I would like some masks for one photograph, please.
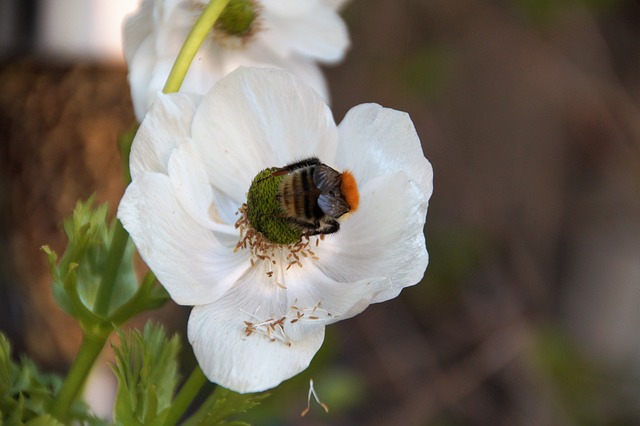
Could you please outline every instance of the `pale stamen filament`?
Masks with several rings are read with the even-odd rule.
[[[304,417],[310,410],[310,405],[311,395],[313,395],[316,401],[325,411],[327,413],[329,412],[329,408],[327,404],[323,403],[319,398],[314,388],[313,383],[313,379],[310,379],[308,397],[307,407],[301,412],[301,417]]]
[[[271,315],[266,318],[258,316],[259,307],[254,313],[243,312],[251,318],[242,322],[244,325],[243,332],[248,337],[254,335],[261,335],[266,337],[271,341],[277,341],[291,347],[292,342],[285,331],[285,326],[290,326],[300,322],[326,320],[335,318],[331,313],[321,307],[321,301],[310,307],[289,306],[289,310],[286,314],[281,316]]]

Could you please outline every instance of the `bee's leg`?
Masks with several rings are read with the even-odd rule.
[[[325,218],[317,227],[312,235],[323,234],[329,234],[337,232],[339,230],[340,226],[339,222],[334,219],[330,218]]]
[[[293,225],[294,225],[300,228],[304,232],[312,231],[316,229],[320,225],[316,222],[303,220],[295,217],[287,216],[280,217]]]

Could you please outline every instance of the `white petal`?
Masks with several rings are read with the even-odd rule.
[[[241,393],[262,391],[276,386],[282,382],[306,369],[314,355],[321,345],[324,337],[324,325],[318,324],[291,323],[290,320],[283,320],[284,332],[275,324],[272,328],[273,321],[282,318],[287,311],[285,291],[271,284],[271,289],[258,283],[252,283],[249,279],[233,287],[223,298],[209,305],[197,306],[192,311],[188,326],[188,336],[197,359],[205,375],[212,381],[224,387]],[[299,332],[294,340],[286,332],[291,328],[304,328],[304,332]],[[248,324],[255,324],[255,331],[248,332]],[[281,293],[279,297],[268,293]]]
[[[156,49],[160,56],[171,55],[177,55],[185,41],[200,13],[196,8],[183,0],[157,0],[158,4],[155,9],[155,18],[157,34],[156,37]]]
[[[323,3],[329,7],[330,7],[335,10],[341,10],[349,0],[322,0]]]
[[[151,107],[155,101],[156,97],[162,93],[168,77],[176,58],[176,55],[159,58],[156,58],[152,71],[146,82],[147,87],[146,98],[147,110]],[[190,92],[200,95],[200,92]],[[180,92],[185,92],[187,91],[180,90]]]
[[[203,227],[214,231],[218,240],[232,251],[239,239],[239,232],[234,226],[234,222],[222,222],[219,206],[215,205],[213,191],[192,140],[187,140],[172,152],[169,162],[169,175],[173,191],[182,207],[186,210],[189,215]],[[236,202],[230,213],[231,218],[242,202]]]
[[[244,198],[252,180],[259,171],[266,167],[281,166],[315,154],[329,164],[335,156],[337,132],[330,110],[315,91],[285,71],[272,69],[240,68],[217,83],[204,98],[194,117],[192,135],[201,155],[210,179],[221,190],[232,197]]]
[[[295,54],[283,57],[274,53],[270,46],[263,43],[258,39],[254,43],[250,43],[244,50],[222,50],[218,48],[220,58],[217,58],[212,54],[208,54],[206,59],[213,58],[217,59],[218,68],[224,64],[224,69],[218,70],[215,75],[220,78],[241,66],[250,67],[273,68],[280,68],[292,73],[298,78],[308,84],[319,93],[327,104],[329,100],[329,95],[326,81],[320,68],[314,60]],[[198,63],[198,65],[210,64],[211,60],[206,60]],[[215,64],[211,64],[208,69],[212,69]]]
[[[288,16],[289,18],[293,18],[299,15],[307,12],[316,6],[319,0],[261,0],[262,5],[266,11],[282,16]]]
[[[182,25],[178,22],[179,14],[173,10],[182,10],[167,2],[157,0],[145,2],[137,14],[131,17],[125,26],[125,38],[124,43],[129,71],[129,79],[134,109],[138,120],[142,121],[147,111],[155,99],[157,92],[162,90],[172,65],[191,25]],[[142,24],[142,29],[136,26]],[[142,38],[145,33],[147,37]]]
[[[147,116],[140,126],[132,145],[130,159],[131,176],[134,180],[142,172],[158,172],[166,174],[169,157],[173,149],[190,135],[191,124],[199,98],[193,94],[168,94],[159,94],[157,99],[152,108],[152,112]]]
[[[209,305],[196,307],[193,311],[189,323],[189,338],[201,367],[209,379],[224,386],[239,392],[253,392],[268,389],[305,369],[321,344],[325,325],[351,316],[363,310],[383,287],[378,286],[384,281],[336,282],[327,277],[307,257],[302,267],[294,266],[287,270],[286,262],[273,266],[269,261],[257,262],[254,267],[234,285],[224,297]],[[266,271],[274,271],[271,276]]]
[[[395,296],[404,287],[418,283],[423,276],[428,262],[428,258],[423,231],[426,215],[427,201],[416,184],[403,171],[394,174],[376,178],[370,181],[361,189],[359,210],[343,222],[338,233],[327,237],[318,247],[317,254],[319,258],[317,265],[320,270],[334,280],[346,282],[369,279],[375,284],[371,302],[379,302]]]
[[[133,105],[135,114],[139,122],[142,122],[152,101],[149,96],[149,82],[152,78],[155,66],[158,58],[153,50],[153,39],[150,37],[143,41],[139,48],[135,52],[132,57],[128,62],[129,72],[128,77]]]
[[[289,302],[289,306],[295,306],[300,312],[306,314],[301,320],[326,324],[330,324],[350,317],[364,310],[380,292],[385,291],[389,287],[386,277],[376,277],[370,274],[359,280],[354,280],[352,275],[350,281],[338,281],[331,278],[324,272],[310,259],[302,259],[302,267],[294,266],[285,271],[281,280],[287,288],[287,295]]]
[[[118,216],[125,228],[130,234],[141,256],[173,298],[178,304],[191,305],[214,302],[225,293],[249,265],[245,253],[234,253],[224,246],[215,238],[214,233],[199,225],[181,206],[173,193],[169,179],[166,175],[155,173],[142,173],[128,187],[119,205]]]
[[[272,66],[284,69],[293,74],[298,78],[302,80],[309,85],[321,96],[325,103],[330,104],[330,95],[326,80],[319,66],[314,61],[294,55],[286,58],[274,58],[271,60]]]
[[[218,44],[212,39],[205,39],[198,51],[188,70],[180,90],[187,92],[191,92],[205,95],[219,79],[223,77],[235,68],[228,69],[227,66],[226,52],[222,50]]]
[[[285,57],[294,52],[303,56],[330,63],[342,60],[350,42],[347,28],[345,23],[336,11],[318,0],[303,2],[297,1],[265,0],[264,16],[266,29],[258,34],[264,45],[276,51],[280,56]]]
[[[122,28],[123,36],[123,50],[127,63],[131,64],[134,55],[142,43],[153,31],[153,21],[152,17],[153,7],[153,0],[144,0],[137,11],[133,14],[125,18]]]
[[[433,173],[431,165],[425,157],[422,151],[421,144],[412,122],[408,114],[374,104],[362,104],[351,109],[339,126],[340,143],[338,150],[338,158],[344,161],[343,167],[352,171],[359,185],[364,184],[375,177],[402,171],[406,172],[428,201],[433,190]]]

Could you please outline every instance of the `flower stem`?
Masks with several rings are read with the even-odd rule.
[[[193,400],[207,380],[199,365],[196,365],[191,374],[185,382],[172,403],[170,410],[163,424],[165,426],[169,426],[176,425],[193,401]]]
[[[94,336],[89,336],[85,334],[78,353],[55,399],[51,408],[51,414],[60,421],[66,424],[69,410],[73,402],[77,399],[80,392],[85,383],[89,373],[95,361],[99,355],[107,339],[108,335],[98,337]]]
[[[118,141],[118,147],[120,152],[122,163],[124,180],[126,184],[130,183],[132,179],[130,172],[130,166],[129,162],[131,147],[133,140],[137,132],[139,125],[135,123],[128,131],[121,135]]]
[[[116,280],[118,271],[128,242],[129,235],[123,227],[120,221],[116,220],[115,227],[106,261],[106,264],[102,276],[101,282],[98,290],[94,307],[94,313],[103,317],[108,316],[111,303],[112,295]]]
[[[168,93],[177,92],[180,88],[190,65],[194,58],[198,49],[230,0],[211,0],[196,21],[178,55],[163,89],[163,93]]]

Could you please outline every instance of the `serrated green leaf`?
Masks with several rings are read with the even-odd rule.
[[[50,424],[57,425],[61,423],[51,423],[55,420],[48,415],[48,410],[61,385],[61,378],[55,375],[40,372],[32,361],[23,357],[18,363],[11,359],[11,347],[6,337],[0,333],[0,424],[13,425],[45,425]],[[75,405],[71,418],[75,422],[93,426],[104,425],[90,413],[86,405],[79,402]]]
[[[117,224],[116,220],[107,222],[107,205],[94,206],[93,195],[85,202],[78,202],[71,216],[64,220],[63,226],[67,239],[67,246],[62,256],[59,256],[46,245],[41,248],[47,256],[52,278],[52,289],[54,297],[63,310],[79,321],[84,330],[100,330],[105,316],[112,312],[132,298],[138,288],[137,281],[133,267],[132,259],[134,248],[132,241],[119,239],[122,243],[126,242],[123,255],[117,265],[111,265],[115,277],[108,305],[103,305],[99,316],[92,315],[101,283],[108,265],[109,250],[113,242]]]
[[[78,292],[85,306],[92,310],[95,303],[101,281],[107,265],[107,254],[112,243],[116,224],[115,220],[110,224],[100,223],[99,241],[90,244],[79,261],[80,265],[77,272],[78,278]],[[117,273],[114,283],[110,305],[110,312],[124,303],[134,295],[137,289],[137,281],[131,260],[133,255],[134,247],[132,240],[128,240],[122,259],[117,269]]]
[[[25,426],[66,426],[51,416],[52,415],[47,414],[46,415],[42,415],[35,418],[27,422]]]
[[[120,332],[121,340],[121,347],[113,347],[116,358],[114,369],[118,382],[114,414],[115,424],[130,425],[161,425],[165,418],[178,382],[178,365],[177,358],[180,347],[179,339],[176,335],[169,339],[161,326],[147,323],[142,332],[135,330],[126,338]]]
[[[61,258],[47,246],[43,246],[43,250],[48,258],[53,285],[53,293],[56,300],[63,310],[73,317],[78,318],[79,311],[67,293],[68,284],[72,273],[75,270],[82,283],[82,287],[76,290],[88,310],[91,305],[86,299],[91,299],[86,290],[96,286],[95,280],[87,276],[87,271],[91,266],[90,261],[101,248],[107,236],[106,215],[106,204],[93,209],[93,196],[85,202],[78,202],[71,216],[66,218],[62,224],[67,238],[67,246]]]
[[[246,423],[235,421],[230,421],[229,418],[245,412],[260,404],[262,400],[269,396],[267,393],[257,394],[239,394],[222,387],[217,387],[213,393],[201,406],[196,413],[195,413],[184,422],[182,426],[217,426],[246,425]]]

